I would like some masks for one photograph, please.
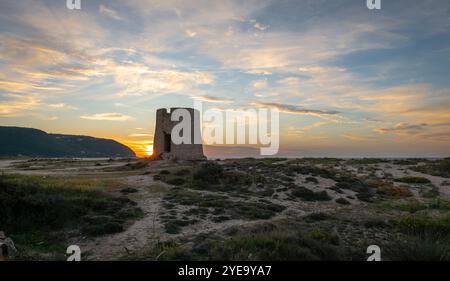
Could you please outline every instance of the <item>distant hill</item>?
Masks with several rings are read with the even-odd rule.
[[[88,158],[99,157],[135,157],[135,153],[130,148],[111,139],[104,139],[87,136],[68,135],[58,134],[48,134],[41,130],[31,128],[11,127],[0,126],[0,156],[20,156],[43,157],[84,157]]]

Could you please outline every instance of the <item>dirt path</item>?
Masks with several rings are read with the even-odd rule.
[[[79,242],[79,245],[83,252],[88,253],[88,260],[116,260],[120,257],[125,257],[128,255],[134,255],[149,247],[153,244],[161,240],[160,234],[164,232],[163,226],[158,222],[159,213],[162,200],[153,194],[149,195],[143,194],[144,199],[138,201],[138,206],[144,211],[144,216],[141,220],[136,221],[123,232],[111,235],[103,236],[90,240]]]

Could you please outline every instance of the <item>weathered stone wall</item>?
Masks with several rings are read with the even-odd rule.
[[[172,129],[179,121],[171,121],[171,115],[177,108],[170,108],[170,110],[164,109],[158,109],[156,115],[156,122],[153,147],[154,149],[154,157],[162,159],[194,160],[201,160],[206,159],[203,153],[203,149],[202,144],[194,144],[195,130],[200,130],[200,125],[199,114],[194,114],[195,110],[191,108],[183,108],[189,111],[191,118],[191,144],[181,144],[177,145],[173,143],[172,138],[168,139],[171,135]]]

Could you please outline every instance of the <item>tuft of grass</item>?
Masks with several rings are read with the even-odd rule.
[[[219,183],[219,179],[223,176],[223,169],[221,165],[214,162],[208,162],[200,165],[200,167],[194,172],[193,176],[193,180],[199,183],[204,184],[217,184]]]
[[[351,203],[347,200],[341,197],[341,198],[336,199],[335,202],[342,205],[350,205]]]
[[[388,162],[386,159],[370,158],[365,158],[361,159],[352,159],[347,161],[347,164],[352,165],[366,165],[383,163]]]
[[[238,234],[222,242],[213,242],[208,253],[212,260],[257,261],[261,261],[276,260],[280,261],[309,260],[339,260],[341,257],[338,250],[335,246],[323,241],[308,237],[299,232],[283,232],[276,230],[266,232],[260,232],[252,234]]]
[[[166,219],[168,220],[163,219],[163,222],[166,232],[170,234],[177,234],[181,232],[182,227],[198,222],[197,220],[184,220],[173,218]]]
[[[405,176],[406,177],[403,177],[395,179],[395,181],[412,184],[426,184],[430,183],[430,179],[429,181],[428,179],[423,177]]]
[[[176,171],[175,170],[174,175],[182,177],[185,176],[189,175],[192,172],[188,169],[181,169]]]
[[[305,217],[306,220],[311,222],[316,221],[323,221],[328,220],[334,218],[328,214],[320,212],[315,212],[310,214]]]
[[[328,194],[326,191],[315,192],[304,187],[298,186],[293,190],[292,189],[291,194],[296,197],[298,197],[305,201],[329,201],[332,199]]]
[[[317,229],[310,231],[308,234],[308,236],[316,240],[317,240],[330,244],[335,245],[339,245],[339,237],[335,234],[332,233],[328,230],[324,229]]]
[[[412,192],[406,187],[398,187],[393,185],[389,183],[384,183],[378,186],[377,187],[377,193],[383,196],[391,198],[396,199],[404,198],[413,196]]]
[[[179,186],[185,184],[185,179],[177,177],[175,178],[173,178],[166,181],[166,183],[173,185],[175,185]]]
[[[172,240],[164,242],[159,242],[151,249],[149,253],[142,257],[138,257],[138,259],[156,261],[184,261],[189,259],[189,253],[186,247],[182,246],[178,241]],[[134,259],[137,257],[133,257],[133,261]]]

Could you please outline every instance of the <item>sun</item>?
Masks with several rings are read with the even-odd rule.
[[[153,145],[147,145],[145,149],[145,151],[149,157],[150,156],[153,155]]]

